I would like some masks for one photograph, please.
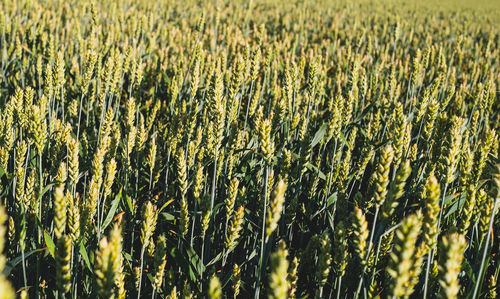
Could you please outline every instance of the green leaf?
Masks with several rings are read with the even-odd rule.
[[[466,200],[465,195],[465,191],[459,198],[459,199],[454,202],[450,207],[448,210],[448,211],[444,217],[446,219],[449,217],[458,210],[461,210],[464,205]],[[448,195],[444,200],[445,204],[449,203],[455,197],[452,193],[452,195]]]
[[[318,175],[322,180],[326,180],[326,175],[320,170],[315,166],[309,162],[308,162],[305,164],[306,168],[307,168]]]
[[[231,278],[233,277],[233,273],[232,271],[228,271],[222,278],[221,280],[221,284],[223,288],[231,282]]]
[[[190,245],[186,242],[185,244],[185,248],[191,264],[196,271],[198,275],[200,275],[204,272],[205,268],[205,267],[201,262],[201,260],[198,255]]]
[[[160,213],[164,216],[165,220],[170,221],[171,221],[175,220],[175,216],[169,213],[165,212],[164,213]]]
[[[328,125],[326,123],[322,125],[316,133],[314,137],[311,142],[311,148],[312,148],[318,144],[323,138],[327,130]]]
[[[13,174],[10,173],[6,170],[4,168],[0,167],[0,178],[3,178],[5,175],[5,177],[7,180],[11,180],[13,178]]]
[[[340,137],[341,141],[345,144],[348,144],[347,140],[345,136],[341,131],[340,133]]]
[[[242,264],[243,265],[247,263],[251,262],[252,259],[257,256],[258,253],[256,249],[254,249]]]
[[[44,231],[44,236],[45,242],[49,251],[53,258],[55,255],[55,245],[49,233],[45,230]]]
[[[187,253],[183,254],[178,247],[177,244],[172,241],[168,239],[167,240],[167,245],[168,251],[170,255],[181,269],[182,273],[189,273],[189,276],[192,282],[198,283],[201,279],[201,275],[197,277],[193,271],[192,270],[190,264],[186,258],[187,257]]]
[[[22,255],[19,256],[11,260],[6,263],[2,273],[4,276],[8,276],[12,270],[14,268],[21,262],[23,258]],[[30,256],[35,253],[43,251],[47,249],[48,248],[39,248],[41,249],[37,249],[27,252],[25,252],[24,257],[25,260]]]
[[[131,200],[129,196],[126,193],[124,196],[126,200],[127,205],[129,209],[129,211],[132,215],[132,216],[134,215],[133,210],[134,212],[133,207],[133,205]]]
[[[447,195],[444,199],[443,204],[446,205],[447,205],[458,195],[454,194],[449,194],[451,195]]]
[[[133,260],[133,259],[129,253],[125,252],[123,252],[123,256],[127,261],[132,262]]]
[[[80,244],[80,249],[79,251],[83,259],[89,270],[93,273],[93,272],[86,249],[82,241]]]
[[[39,194],[37,201],[40,202],[42,198],[45,194],[47,192],[52,188],[52,186],[60,182],[52,182],[54,183],[50,183],[44,187],[41,193],[42,194]]]
[[[311,219],[312,219],[321,213],[326,209],[331,206],[331,205],[337,201],[338,192],[335,192],[329,196],[326,200],[327,201],[327,205],[325,207],[318,210],[312,215]]]
[[[113,218],[115,214],[117,208],[121,200],[122,196],[122,192],[120,189],[120,191],[115,197],[111,204],[111,207],[102,225],[101,230],[102,231],[104,231],[107,226],[109,225]]]
[[[331,206],[331,205],[337,201],[338,192],[334,192],[334,193],[330,195],[327,199],[327,207]]]
[[[334,221],[334,216],[331,211],[327,211],[327,214],[328,218],[327,218],[331,229],[332,229],[333,232],[335,228]]]
[[[158,213],[162,213],[160,212],[169,205],[175,200],[173,199],[172,199],[168,201],[159,209]]]
[[[467,259],[464,259],[462,265],[462,269],[466,274],[470,281],[474,279],[474,273],[471,265],[470,264]]]
[[[222,258],[223,252],[220,252],[217,256],[212,259],[212,260],[205,266],[208,267],[214,264],[220,260]]]
[[[3,177],[7,172],[3,169],[4,168],[0,166],[0,177]]]

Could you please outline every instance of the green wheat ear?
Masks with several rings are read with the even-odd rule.
[[[59,185],[54,192],[54,232],[57,239],[61,237],[65,231],[67,220],[67,214],[68,204],[72,201],[71,196],[69,193],[64,194],[64,189],[63,185]]]
[[[488,280],[488,283],[489,291],[487,295],[489,299],[492,299],[497,298],[497,290],[496,292],[497,286],[497,280],[495,279],[495,275],[491,275]]]
[[[320,252],[318,257],[318,261],[316,275],[316,281],[318,289],[316,293],[317,296],[320,297],[323,295],[323,288],[327,281],[329,275],[330,269],[330,265],[332,261],[331,255],[330,250],[331,252],[331,245],[330,238],[326,232],[322,234],[320,242]]]
[[[425,185],[423,193],[423,198],[422,200],[424,208],[424,213],[422,229],[423,229],[423,242],[429,252],[434,249],[437,243],[437,237],[439,233],[439,229],[437,226],[439,210],[440,210],[439,202],[440,198],[440,187],[435,176],[431,174]]]
[[[208,295],[210,299],[221,299],[222,297],[222,287],[220,281],[217,276],[213,275],[210,280],[208,292]]]
[[[404,188],[411,171],[410,163],[408,160],[400,164],[394,180],[390,183],[388,192],[387,197],[382,207],[381,219],[387,219],[392,216],[399,204],[399,199],[403,196],[404,192]]]
[[[151,240],[151,238],[156,228],[156,224],[158,215],[156,206],[149,201],[144,205],[142,216],[143,221],[141,231],[141,243],[143,244],[143,248],[147,248]]]
[[[283,206],[285,201],[285,192],[288,185],[282,180],[277,183],[275,188],[273,192],[272,199],[266,220],[266,236],[270,236],[278,226],[278,222],[281,216],[283,210]]]
[[[298,277],[299,259],[296,255],[292,260],[292,261],[289,267],[288,276],[287,281],[288,279],[289,288],[289,292],[288,294],[290,298],[294,298],[296,297],[297,287]]]
[[[153,286],[155,290],[159,290],[161,289],[165,271],[165,269],[167,262],[166,242],[166,238],[164,236],[160,236],[158,239],[158,245],[155,250],[154,259],[154,263],[155,267],[154,268],[156,272],[155,276],[154,277],[154,282]]]
[[[420,212],[406,217],[401,224],[400,228],[396,232],[396,237],[394,241],[394,246],[393,251],[390,256],[390,260],[386,270],[390,278],[390,297],[408,297],[414,292],[411,281],[416,277],[411,276],[415,273],[411,270],[416,262],[415,258],[415,254],[417,250],[416,243],[422,223],[422,216]]]
[[[346,229],[343,220],[337,226],[334,232],[333,252],[334,252],[333,256],[334,268],[337,274],[340,277],[344,276],[348,261],[348,238]]]
[[[96,255],[96,268],[95,272],[97,277],[97,282],[99,286],[99,292],[101,296],[111,296],[111,292],[113,283],[113,276],[112,263],[110,255],[111,246],[106,237],[104,237],[99,243],[99,249]]]
[[[16,294],[9,281],[2,275],[1,277],[0,275],[0,290],[2,293],[2,299],[12,299],[16,298]]]
[[[259,122],[257,128],[259,135],[260,150],[265,162],[270,166],[275,148],[274,142],[272,141],[271,134],[271,122],[268,118]]]
[[[451,121],[451,127],[448,132],[444,141],[443,150],[439,159],[438,166],[438,171],[439,175],[444,177],[444,182],[447,184],[451,183],[454,179],[455,172],[457,168],[460,155],[460,148],[462,136],[461,128],[463,124],[463,120],[455,116]]]
[[[229,185],[229,189],[228,194],[225,200],[226,210],[226,218],[229,219],[231,218],[234,212],[234,207],[236,200],[236,199],[238,192],[239,181],[237,178],[233,178],[230,183]]]
[[[356,206],[351,214],[351,219],[352,223],[351,232],[353,238],[351,240],[353,244],[356,257],[359,263],[363,265],[366,263],[366,259],[367,241],[369,233],[368,226],[365,215],[361,209]]]
[[[242,228],[244,213],[244,206],[240,206],[236,211],[233,217],[229,226],[228,233],[225,245],[226,249],[233,249],[236,245],[237,240],[240,236],[240,231],[241,233]]]
[[[72,245],[72,239],[66,235],[59,238],[57,242],[57,248],[56,263],[57,267],[56,274],[57,278],[58,288],[62,295],[63,295],[69,292],[71,287],[71,276],[72,274],[70,261],[71,257]]]
[[[450,233],[452,234],[444,235],[440,243],[439,260],[438,268],[439,272],[440,296],[443,298],[458,298],[460,287],[460,282],[458,276],[460,272],[466,246],[466,241],[464,236],[457,233]]]
[[[242,282],[241,279],[241,272],[240,268],[236,263],[233,267],[233,274],[231,278],[232,282],[233,298],[237,298],[238,294],[239,295]]]
[[[289,286],[287,279],[288,267],[289,264],[287,258],[288,252],[285,243],[282,239],[279,243],[277,251],[272,254],[270,259],[271,263],[271,273],[269,279],[269,292],[268,294],[269,298],[278,299],[287,298],[288,294]]]
[[[373,203],[377,209],[384,203],[388,191],[387,187],[389,183],[389,174],[392,161],[393,161],[394,153],[393,147],[391,145],[387,145],[387,146],[383,148],[378,158],[377,167],[375,172],[371,179],[371,190],[372,194],[368,206],[369,208]]]
[[[478,193],[479,225],[479,229],[481,241],[485,238],[487,233],[488,233],[489,229],[490,218],[493,212],[495,216],[498,210],[494,211],[495,203],[495,198],[486,193],[482,188]]]
[[[68,175],[72,186],[76,186],[78,182],[79,170],[79,143],[76,139],[72,137],[68,137],[66,143],[67,141],[68,154],[69,158],[68,159]]]

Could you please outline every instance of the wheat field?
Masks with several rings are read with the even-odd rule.
[[[500,2],[487,0],[469,1],[331,0],[214,0],[210,1],[124,0],[0,0],[0,298],[280,298],[496,298],[500,271],[500,169],[498,132],[500,128]]]

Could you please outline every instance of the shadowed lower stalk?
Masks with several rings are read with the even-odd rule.
[[[323,206],[326,208],[328,196],[329,196],[329,191],[331,187],[331,182],[334,170],[333,165],[334,167],[335,158],[337,147],[337,139],[335,139],[334,147],[333,152],[331,158],[330,172],[329,173],[326,191],[323,200]]]
[[[480,289],[482,284],[485,266],[485,262],[488,251],[489,243],[491,236],[491,234],[495,217],[495,213],[499,200],[500,202],[500,198],[498,195],[495,200],[492,212],[490,216],[488,231],[486,237],[486,241],[485,243],[482,257],[478,275],[476,281],[473,294],[472,297],[473,299],[477,298],[478,292],[480,292]],[[500,193],[500,190],[496,192]],[[497,187],[500,189],[500,186]]]
[[[141,298],[140,296],[141,292],[142,280],[143,269],[144,255],[145,250],[144,245],[141,251],[140,260],[140,272],[138,288],[138,294],[137,298],[139,299]]]
[[[79,140],[80,133],[81,119],[82,109],[82,105],[84,94],[82,94],[80,98],[79,107],[78,117],[77,130],[76,140]]]
[[[27,279],[26,272],[25,257],[25,253],[24,249],[21,250],[22,254],[22,267],[24,283],[24,289],[27,290]]]
[[[213,212],[213,208],[214,206],[216,189],[217,185],[216,181],[217,179],[218,147],[219,146],[216,146],[215,151],[214,164],[212,180],[211,194],[210,197],[210,217],[215,217],[212,212]],[[202,256],[203,254],[206,247],[207,249],[207,258],[210,258],[210,238],[205,238],[203,239]]]
[[[216,181],[217,177],[217,173],[218,153],[218,147],[217,145],[215,149],[214,166],[213,171],[212,184],[210,200],[210,212],[212,215],[214,205],[215,197],[215,190],[217,185]]]
[[[249,109],[252,99],[252,94],[253,86],[254,82],[252,81],[251,80],[250,90],[248,96],[248,100],[247,102],[245,115],[244,124],[243,130],[245,131],[247,126],[248,119]]]
[[[197,200],[195,200],[194,207],[194,211],[192,219],[191,229],[190,240],[190,247],[193,247],[194,234],[195,226],[198,210],[198,204]]]
[[[337,295],[337,297],[335,298],[340,299],[341,288],[342,284],[342,276],[340,276],[338,280]]]
[[[257,270],[257,280],[256,282],[254,298],[257,299],[259,298],[260,289],[260,285],[262,270],[264,267],[264,248],[266,244],[268,239],[265,233],[266,226],[267,200],[268,189],[269,171],[269,166],[266,166],[265,172],[264,189],[264,203],[262,223],[262,232],[261,245],[260,256],[258,265]]]
[[[40,200],[38,203],[39,211],[38,209],[39,216],[38,216],[40,221],[41,221],[42,209],[42,202],[43,202],[42,198],[43,190],[43,182],[42,161],[42,154],[41,150],[38,150],[39,162],[39,196]],[[38,281],[40,268],[40,259],[37,259],[36,266],[36,275],[37,279],[35,282],[36,297],[40,296],[39,295],[39,285]],[[38,243],[42,245],[42,239],[41,241],[42,235],[41,229],[39,226],[38,228]]]
[[[81,263],[81,257],[78,249],[76,252],[76,255],[73,256],[74,245],[73,247],[72,245],[72,255],[75,261],[74,270],[75,276],[74,274],[72,286],[73,285],[74,286],[73,289],[74,299],[78,298],[77,297],[78,291],[78,276],[79,270],[78,272],[80,261]]]

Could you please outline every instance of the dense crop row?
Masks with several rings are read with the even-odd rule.
[[[500,204],[499,144],[500,106],[497,93],[500,82],[500,12],[491,1],[476,1],[479,7],[425,3],[409,5],[395,1],[363,1],[357,4],[328,1],[259,0],[249,1],[121,1],[3,0],[0,9],[0,298],[174,298],[178,297],[243,298],[361,298],[392,297],[495,298],[500,272],[500,217],[495,216]]]

